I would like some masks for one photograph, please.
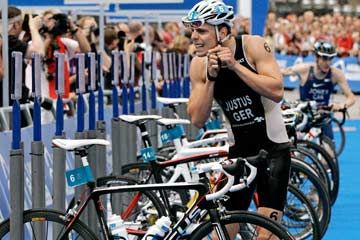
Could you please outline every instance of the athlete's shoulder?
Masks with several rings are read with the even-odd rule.
[[[345,79],[345,75],[343,71],[342,70],[332,66],[331,69],[331,73],[333,81],[338,82],[339,80],[342,81],[340,80]]]
[[[242,35],[244,39],[245,42],[254,41],[259,41],[264,42],[265,40],[264,38],[258,35],[255,35],[245,34],[243,35]]]
[[[206,59],[208,58],[204,57],[200,57],[196,56],[192,59],[190,66],[190,76],[191,80],[200,81],[204,81],[205,79],[205,75]]]
[[[273,58],[273,54],[271,48],[264,38],[260,36],[256,35],[243,35],[243,47],[248,60],[254,63],[260,60],[266,59]]]
[[[202,57],[194,56],[191,61],[191,64],[205,64],[206,57]]]

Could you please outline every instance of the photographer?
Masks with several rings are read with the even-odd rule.
[[[55,83],[56,65],[55,52],[64,53],[65,55],[64,80],[65,78],[65,91],[64,98],[70,98],[70,87],[71,83],[75,82],[75,76],[71,77],[69,61],[75,57],[76,52],[90,52],[90,46],[85,36],[79,28],[74,25],[67,15],[63,14],[54,14],[48,21],[46,25],[44,30],[45,42],[46,54],[45,63],[47,72],[46,73],[46,78],[48,82],[48,96],[55,99],[57,95],[55,91]],[[64,36],[68,34],[75,39],[73,39]]]
[[[8,40],[9,50],[8,54],[10,60],[12,52],[19,51],[23,53],[24,58],[31,59],[32,53],[36,52],[42,55],[44,55],[43,41],[39,33],[39,30],[41,26],[41,18],[29,16],[29,28],[32,40],[31,44],[28,44],[18,39],[22,31],[22,26],[23,20],[21,10],[15,7],[10,6],[8,9]],[[29,89],[25,85],[25,62],[23,62],[23,75],[22,98],[20,102],[25,103],[29,96]],[[13,79],[10,63],[9,66],[9,82]],[[0,91],[2,94],[2,86],[3,84],[1,80],[0,85]],[[0,97],[0,106],[3,105],[2,101],[2,97]],[[0,14],[0,24],[3,17]],[[11,92],[9,87],[9,97]],[[10,82],[9,86],[12,86],[11,82]],[[10,101],[11,104],[11,98]]]

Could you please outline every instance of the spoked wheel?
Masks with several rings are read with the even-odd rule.
[[[67,219],[64,214],[58,211],[46,209],[34,209],[30,210],[24,211],[23,217],[24,229],[24,239],[45,239],[49,240],[54,239],[54,240],[59,239],[61,235],[65,232],[68,223]],[[94,240],[98,239],[94,233],[83,223],[78,219],[74,224],[72,229],[69,234],[62,239]],[[10,239],[10,219],[6,219],[0,226],[0,239]]]
[[[268,218],[258,215],[259,214],[243,211],[233,211],[228,214],[220,219],[220,225],[213,224],[209,221],[203,223],[188,237],[183,238],[186,239],[194,240],[207,239],[216,239],[219,227],[223,225],[223,229],[227,229],[226,231],[230,239],[243,239],[252,240],[258,239],[259,235],[259,230],[260,228],[264,229],[268,231],[268,236],[260,239],[274,239],[289,240],[293,238],[281,225]]]

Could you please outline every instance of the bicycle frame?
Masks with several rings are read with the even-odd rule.
[[[190,174],[190,171],[186,163],[203,160],[205,158],[212,158],[225,157],[228,155],[228,151],[223,147],[217,147],[213,148],[205,148],[187,149],[187,155],[184,149],[183,155],[187,156],[179,158],[174,158],[170,160],[161,162],[157,161],[149,161],[152,168],[152,172],[149,176],[144,183],[148,183],[153,173],[156,183],[163,183],[161,172],[166,168],[172,166],[176,166],[175,171],[173,175],[168,183],[174,183],[181,175],[187,183],[193,181],[193,180]],[[140,129],[143,142],[145,148],[152,147],[152,145],[144,122],[141,122],[136,125]],[[160,194],[166,208],[170,210],[170,204],[166,195],[165,191],[160,191]],[[196,155],[193,154],[196,153]]]
[[[139,185],[116,186],[102,187],[95,187],[95,182],[86,183],[90,190],[90,193],[85,200],[81,202],[79,207],[76,206],[67,213],[70,220],[64,233],[60,237],[60,239],[64,239],[71,231],[75,222],[79,219],[84,210],[90,201],[93,201],[103,235],[105,240],[111,240],[112,238],[108,227],[106,223],[104,208],[100,199],[102,195],[115,193],[128,192],[160,191],[160,192],[168,190],[187,190],[192,189],[199,192],[199,196],[194,204],[186,211],[184,215],[166,235],[163,240],[177,239],[182,236],[188,227],[195,221],[202,220],[208,213],[215,227],[219,239],[229,239],[229,237],[225,227],[220,225],[220,215],[226,210],[223,208],[219,210],[219,205],[214,201],[207,201],[206,196],[209,191],[208,179],[207,178],[205,172],[199,174],[200,178],[200,182],[192,183],[170,183]],[[87,162],[87,155],[86,150],[82,149],[83,150],[77,150],[82,158],[83,162]],[[135,235],[143,235],[146,233],[141,230],[131,230],[127,233]]]
[[[80,217],[86,207],[91,200],[93,201],[95,206],[98,218],[103,235],[104,239],[108,240],[112,239],[110,232],[106,223],[104,208],[101,202],[100,198],[102,195],[115,193],[128,192],[139,192],[152,191],[171,190],[175,189],[182,190],[194,189],[194,190],[198,191],[200,196],[205,196],[209,190],[207,185],[203,183],[191,183],[158,184],[136,185],[119,186],[101,187],[95,187],[93,181],[87,184],[90,189],[90,194],[86,198],[81,204],[78,209],[73,215],[68,215],[72,217],[68,224],[65,232],[61,235],[60,239],[64,239],[67,234],[69,234],[72,229],[74,224]],[[180,227],[185,225],[181,222],[185,222],[187,218],[188,219],[192,219],[193,212],[191,210],[197,210],[196,208],[199,203],[188,210],[183,218],[173,229],[176,230],[176,226]],[[141,235],[145,233],[141,230],[138,234]],[[202,203],[204,198],[199,198]],[[135,230],[130,233],[134,234]]]

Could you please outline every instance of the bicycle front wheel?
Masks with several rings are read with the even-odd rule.
[[[24,239],[45,239],[49,240],[54,239],[69,239],[90,240],[94,240],[98,239],[94,233],[83,223],[79,220],[75,221],[71,230],[70,233],[62,238],[61,237],[64,233],[67,227],[68,222],[64,214],[60,212],[55,210],[45,209],[33,209],[24,211],[23,215],[24,231]],[[1,223],[0,228],[0,239],[10,239],[10,218]]]
[[[336,155],[339,156],[343,151],[345,146],[346,140],[345,130],[337,118],[332,118],[333,132],[335,141],[335,145]]]
[[[220,224],[214,224],[208,221],[200,225],[191,235],[189,239],[191,240],[208,239],[213,239],[213,237],[217,236],[217,229],[214,229],[220,225],[225,226],[228,230],[228,234],[230,235],[230,239],[245,239],[249,240],[254,239],[258,239],[258,232],[260,228],[264,229],[270,232],[268,239],[274,239],[287,240],[292,240],[293,238],[281,225],[270,219],[259,215],[255,213],[244,211],[233,211],[228,214],[220,219]],[[230,227],[231,230],[236,229],[238,233],[234,234],[230,234]],[[265,237],[260,239],[266,239]]]

